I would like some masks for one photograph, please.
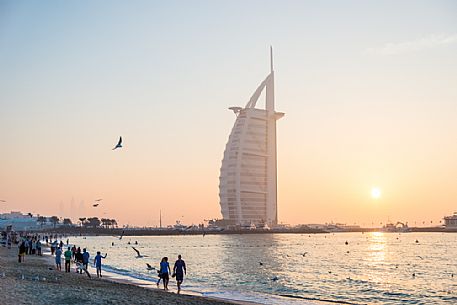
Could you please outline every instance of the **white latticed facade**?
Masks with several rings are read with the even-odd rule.
[[[274,112],[274,72],[272,71],[257,89],[245,108],[237,107],[228,108],[234,111],[237,117],[224,152],[220,177],[219,193],[222,216],[224,220],[228,220],[236,224],[245,225],[253,224],[257,225],[262,224],[273,225],[277,224],[277,181],[276,158],[276,120],[282,117],[283,113]],[[258,99],[264,88],[266,92],[266,109],[255,108]]]

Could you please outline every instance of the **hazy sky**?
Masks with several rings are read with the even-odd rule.
[[[228,106],[243,106],[269,71],[269,45],[275,47],[276,109],[287,114],[278,123],[278,208],[280,221],[286,223],[321,223],[334,221],[367,225],[386,221],[435,222],[457,210],[457,1],[16,1],[0,0],[0,198],[8,201],[0,206],[0,212],[13,210],[71,217],[93,216],[116,218],[122,224],[157,225],[160,208],[165,222],[199,223],[204,219],[220,217],[218,179],[224,148],[235,118]],[[369,195],[373,186],[381,188],[382,196],[375,200]],[[111,151],[120,135],[124,138],[124,149]],[[95,198],[103,198],[101,206],[95,209],[90,206]]]

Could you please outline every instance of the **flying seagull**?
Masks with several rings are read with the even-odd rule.
[[[148,271],[149,270],[155,270],[155,267],[153,267],[148,263],[146,263]]]
[[[118,142],[117,145],[111,150],[114,150],[118,148],[122,148],[122,137],[120,137]]]
[[[145,255],[141,255],[139,251],[140,250],[138,250],[134,247],[132,247],[135,252],[136,250],[137,256],[137,258],[147,257]]]
[[[97,204],[93,204],[93,207],[95,207],[99,206],[98,202]]]

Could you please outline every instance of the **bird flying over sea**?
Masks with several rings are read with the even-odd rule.
[[[118,148],[122,148],[122,137],[120,137],[118,142],[117,145],[111,150],[114,150]]]
[[[155,270],[154,266],[153,268],[149,263],[146,263],[148,271],[149,270]]]
[[[137,254],[137,258],[148,257],[145,255],[141,255],[139,251],[140,250],[138,250],[134,247],[132,247],[133,249]]]

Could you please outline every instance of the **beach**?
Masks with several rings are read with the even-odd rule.
[[[110,304],[155,304],[160,305],[177,304],[200,305],[224,305],[243,304],[232,302],[215,300],[204,297],[166,292],[159,289],[149,289],[125,283],[116,282],[108,278],[99,279],[93,276],[90,280],[85,274],[77,274],[72,264],[72,272],[68,273],[61,271],[56,271],[49,256],[26,255],[24,263],[17,263],[17,247],[13,246],[10,250],[4,247],[0,247],[0,285],[1,289],[0,304]]]

